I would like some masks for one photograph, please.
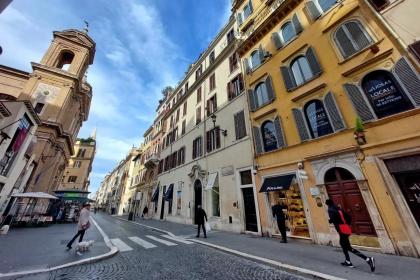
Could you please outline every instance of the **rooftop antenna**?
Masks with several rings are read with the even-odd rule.
[[[87,33],[88,33],[89,24],[88,21],[84,20],[85,25],[84,32]]]

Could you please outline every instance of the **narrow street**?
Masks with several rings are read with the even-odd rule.
[[[294,275],[274,268],[225,253],[185,240],[174,240],[157,231],[123,221],[111,216],[98,214],[93,217],[113,243],[121,251],[114,257],[95,263],[77,266],[46,273],[5,279],[59,279],[63,280],[78,279],[195,279],[268,279],[308,279],[301,276]]]

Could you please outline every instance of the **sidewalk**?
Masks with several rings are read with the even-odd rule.
[[[213,231],[208,234],[208,239],[200,238],[199,241],[216,245],[248,254],[307,269],[347,279],[362,280],[367,279],[371,280],[388,279],[408,280],[419,279],[420,271],[420,259],[376,253],[366,252],[366,254],[375,258],[377,267],[375,273],[371,273],[367,264],[357,256],[351,255],[352,262],[357,268],[344,268],[340,264],[344,259],[341,249],[334,247],[317,245],[295,240],[289,240],[289,243],[285,244],[280,243],[278,239],[261,237],[249,235],[217,231]],[[171,232],[176,235],[195,239],[196,226],[179,224],[164,221],[152,220],[145,220],[137,218],[135,222],[167,231]]]
[[[105,244],[102,236],[96,227],[92,225],[90,229],[86,231],[84,240],[95,240],[95,243],[91,246],[89,251],[83,252],[82,256],[77,255],[75,250],[77,242],[76,240],[71,251],[66,251],[66,244],[73,236],[77,231],[77,224],[55,224],[47,227],[29,228],[12,228],[7,235],[0,235],[0,275],[6,273],[49,268],[101,255],[111,250]]]

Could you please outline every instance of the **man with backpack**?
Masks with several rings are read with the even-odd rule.
[[[326,205],[328,206],[329,222],[334,225],[339,235],[340,239],[340,245],[342,249],[345,256],[345,261],[341,263],[344,266],[354,268],[354,267],[350,260],[349,252],[350,252],[365,260],[370,267],[371,271],[374,272],[375,270],[375,261],[373,257],[368,257],[359,251],[353,248],[352,247],[349,240],[350,235],[352,234],[350,224],[351,226],[351,219],[350,215],[339,208],[335,204],[331,199],[326,199]]]

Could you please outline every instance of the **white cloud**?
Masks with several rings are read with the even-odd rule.
[[[101,136],[99,141],[98,139],[97,146],[97,152],[95,158],[98,159],[112,161],[118,161],[123,159],[127,154],[132,147],[138,145],[139,141],[139,138],[129,138],[119,139],[115,137]]]

